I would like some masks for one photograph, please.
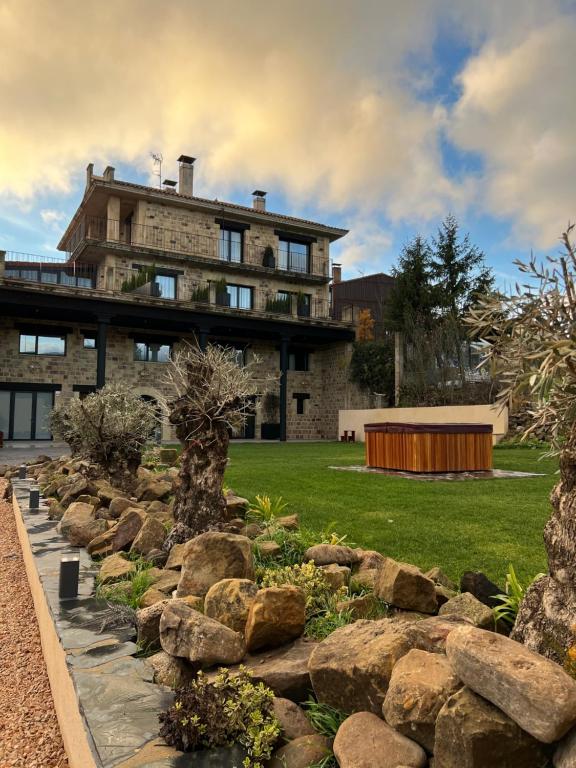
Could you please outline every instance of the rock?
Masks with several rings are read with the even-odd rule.
[[[554,768],[576,768],[576,729],[573,729],[558,745],[553,756],[553,764]]]
[[[403,765],[409,768],[424,768],[427,764],[427,758],[424,751],[419,745],[397,732],[377,716],[369,712],[358,712],[345,720],[338,730],[334,740],[333,749],[340,768],[398,768]]]
[[[168,558],[168,553],[159,549],[153,548],[147,552],[146,556],[146,560],[151,563],[155,566],[159,568],[164,568]]]
[[[273,701],[273,712],[279,722],[283,737],[289,741],[307,735],[312,735],[316,733],[303,709],[289,699],[275,697]]]
[[[97,510],[100,505],[100,499],[96,496],[92,496],[88,494],[81,494],[75,498],[77,502],[80,502],[90,504],[92,505],[95,511]]]
[[[327,738],[318,734],[302,736],[289,742],[274,753],[273,759],[269,762],[269,768],[309,768],[319,763],[331,753],[330,744]]]
[[[187,542],[183,558],[183,565],[177,595],[179,597],[189,594],[198,595],[205,595],[212,585],[226,578],[233,578],[254,579],[254,571],[251,541],[246,537],[228,533],[208,532],[202,534]]]
[[[350,578],[351,570],[349,567],[333,564],[324,566],[320,566],[320,569],[323,573],[331,589],[335,592],[348,585]]]
[[[270,587],[258,591],[250,606],[245,629],[246,643],[249,651],[260,650],[264,648],[273,648],[289,642],[299,637],[303,633],[306,620],[305,594],[300,589],[290,586]]]
[[[505,590],[500,587],[490,580],[481,572],[466,572],[461,576],[460,589],[462,593],[469,592],[481,602],[491,608],[499,606],[501,602],[495,599],[496,595],[504,594]]]
[[[318,645],[310,656],[309,669],[312,686],[318,700],[345,712],[368,711],[380,715],[394,665],[412,648],[406,635],[404,624],[395,623],[388,618],[375,621],[361,620],[337,630]]]
[[[92,540],[87,547],[88,552],[93,556],[105,556],[124,549],[133,542],[143,524],[145,514],[142,510],[134,508],[129,508],[122,513],[120,518],[113,528],[104,532]]]
[[[388,557],[379,570],[375,587],[375,594],[389,604],[408,610],[419,611],[425,613],[435,613],[437,609],[437,602],[434,582],[428,578],[415,566],[397,562]]]
[[[167,600],[167,595],[154,587],[150,587],[142,596],[139,601],[139,608],[147,608],[159,602]],[[116,557],[114,555],[110,557]]]
[[[387,558],[379,552],[374,550],[368,550],[361,548],[356,548],[355,551],[359,557],[357,564],[355,565],[354,572],[357,572],[363,570],[378,570]]]
[[[129,499],[122,496],[117,496],[111,500],[108,507],[109,511],[110,519],[118,519],[123,512],[130,507],[134,507],[134,502],[131,502]]]
[[[378,573],[378,569],[365,569],[353,573],[350,580],[350,588],[356,591],[364,590],[371,591],[375,589]]]
[[[437,717],[434,751],[436,768],[519,768],[542,768],[547,762],[541,745],[501,711],[465,687],[448,698]]]
[[[298,514],[292,514],[290,515],[282,516],[275,519],[275,524],[279,527],[284,529],[293,531],[298,530],[299,526],[299,518]]]
[[[142,482],[155,478],[155,473],[150,469],[142,465],[137,468],[136,475],[137,479]]]
[[[89,485],[87,481],[84,477],[79,477],[71,483],[61,487],[58,491],[62,506],[65,508],[75,500],[80,494],[88,493]]]
[[[241,535],[253,540],[260,536],[263,530],[259,523],[250,523],[244,526],[241,531]]]
[[[122,491],[113,487],[105,480],[97,480],[92,483],[98,489],[96,494],[107,507],[114,498],[124,495]]]
[[[98,580],[100,584],[107,584],[127,577],[136,571],[136,567],[133,561],[127,560],[121,553],[115,553],[105,558],[101,564],[98,576]]]
[[[245,526],[245,520],[241,518],[234,518],[227,522],[225,526],[225,531],[233,533],[237,533],[237,534],[241,533]]]
[[[162,569],[154,567],[148,570],[148,574],[151,581],[151,585],[158,590],[167,594],[171,594],[177,587],[180,579],[180,575],[177,571]]]
[[[64,508],[60,504],[55,498],[45,498],[44,503],[49,507],[48,516],[48,520],[61,520],[65,512]]]
[[[173,466],[177,462],[178,458],[178,450],[174,448],[160,448],[159,453],[159,459],[162,464]]]
[[[318,566],[334,564],[348,566],[358,562],[359,557],[356,551],[347,546],[326,544],[318,544],[307,549],[304,555],[305,561],[312,561]]]
[[[461,627],[450,634],[446,646],[447,656],[455,672],[464,683],[476,693],[485,698],[509,716],[523,729],[540,741],[548,743],[558,740],[576,723],[576,682],[558,665],[531,651],[524,646],[506,637],[472,627]]]
[[[315,641],[301,638],[294,642],[276,649],[249,655],[243,661],[242,667],[230,667],[229,671],[232,675],[239,674],[242,668],[248,669],[252,676],[254,682],[261,682],[273,690],[276,696],[289,699],[295,702],[302,702],[306,700],[312,687],[308,670],[308,660],[314,648],[319,644]],[[209,679],[213,679],[217,672],[207,674]]]
[[[148,514],[163,523],[169,524],[173,524],[174,520],[172,508],[168,505],[160,501],[154,501],[150,502],[144,502],[146,505],[146,510]]]
[[[442,655],[413,649],[397,662],[393,670],[383,707],[383,713],[387,723],[400,733],[416,742],[430,752],[434,750],[434,736],[436,719],[441,708],[447,699],[461,687],[461,683],[453,672],[447,659]]]
[[[424,574],[427,578],[431,579],[437,586],[440,586],[452,591],[457,592],[458,590],[458,585],[454,582],[438,567],[434,567]]]
[[[171,547],[165,566],[166,569],[181,570],[183,563],[184,551],[186,546],[186,542],[181,544],[176,544]]]
[[[443,605],[453,598],[457,596],[458,593],[454,591],[440,585],[436,585],[435,590],[436,595],[437,603],[439,607]]]
[[[148,607],[140,609],[136,612],[137,628],[137,643],[146,650],[156,649],[160,648],[160,622],[162,614],[167,605],[171,601],[165,598],[164,600],[155,603]]]
[[[244,633],[249,610],[258,592],[258,587],[254,582],[247,579],[224,579],[213,585],[208,591],[205,598],[205,615],[218,621],[236,632]]]
[[[466,592],[457,595],[446,602],[439,608],[439,615],[444,616],[451,615],[467,617],[474,626],[485,629],[495,629],[495,619],[492,610],[475,598],[471,593]]]
[[[231,519],[244,516],[249,506],[249,502],[247,499],[231,494],[225,497],[228,518]]]
[[[148,515],[136,536],[131,546],[130,551],[146,556],[152,549],[156,549],[161,550],[163,544],[167,534],[166,530],[163,524],[155,518]]]
[[[240,661],[245,653],[245,645],[242,636],[220,623],[193,609],[181,601],[169,601],[162,614],[160,621],[160,640],[163,650],[172,655],[184,658],[202,667],[207,667],[217,664],[234,664]]]
[[[57,527],[58,532],[65,536],[73,546],[85,546],[95,537],[104,532],[107,528],[106,521],[95,519],[94,510],[93,505],[80,502],[73,502],[66,510]]]
[[[194,669],[184,660],[178,657],[172,656],[164,651],[160,651],[146,659],[145,663],[151,666],[153,671],[153,682],[160,685],[164,685],[173,689],[177,688],[191,681],[195,677]]]
[[[172,483],[162,480],[148,479],[143,482],[137,489],[135,494],[138,501],[152,501],[161,500],[167,498],[173,491]]]
[[[383,605],[374,594],[369,594],[341,601],[336,604],[337,611],[341,612],[345,612],[349,611],[354,619],[385,618],[385,613]]]
[[[258,552],[261,558],[265,560],[273,559],[281,553],[282,549],[279,544],[274,541],[260,541],[262,542],[257,542]]]

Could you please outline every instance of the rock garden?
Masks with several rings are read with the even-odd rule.
[[[248,501],[224,486],[229,430],[241,421],[245,401],[253,395],[250,372],[238,368],[224,351],[210,348],[205,354],[191,348],[170,364],[175,397],[165,408],[182,444],[182,453],[171,449],[143,450],[153,414],[126,390],[110,388],[61,409],[54,417],[55,430],[71,445],[72,458],[31,462],[26,473],[41,487],[46,517],[71,547],[81,548],[96,568],[95,603],[109,607],[107,632],[120,631],[134,642],[133,656],[143,660],[164,704],[156,713],[157,729],[145,738],[166,748],[166,758],[122,765],[178,766],[199,765],[287,768],[497,768],[565,768],[576,765],[576,685],[568,651],[561,664],[508,637],[510,626],[496,586],[480,573],[464,573],[459,585],[450,581],[439,566],[427,572],[329,533],[317,534],[300,525],[298,514],[281,500],[259,495]],[[4,476],[15,481],[18,470],[5,467]]]

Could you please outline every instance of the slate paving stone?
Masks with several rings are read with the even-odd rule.
[[[409,472],[398,470],[389,470],[361,465],[350,465],[346,466],[330,466],[329,469],[340,471],[348,471],[360,473],[375,474],[380,474],[401,477],[414,480],[431,482],[438,481],[455,481],[478,480],[508,479],[534,477],[541,477],[546,475],[543,473],[532,473],[494,469],[495,470],[483,471],[455,472],[435,473],[421,473]]]

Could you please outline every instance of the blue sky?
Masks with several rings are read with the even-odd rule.
[[[123,4],[35,0],[33,16],[18,0],[0,0],[0,91],[4,113],[0,129],[0,248],[52,257],[60,235],[82,196],[86,163],[94,161],[97,173],[111,163],[120,179],[155,184],[151,150],[164,153],[164,177],[177,178],[176,159],[181,152],[197,156],[196,194],[249,205],[253,188],[268,189],[268,208],[349,228],[351,233],[332,248],[333,259],[343,263],[345,277],[390,270],[404,242],[417,233],[431,235],[449,210],[484,251],[502,286],[518,278],[512,260],[554,251],[563,227],[576,216],[573,74],[575,67],[576,6],[574,2],[409,0],[401,6],[391,0],[295,0],[290,5],[272,0],[265,7],[220,0],[209,5],[176,0],[163,10],[150,0],[126,0]]]

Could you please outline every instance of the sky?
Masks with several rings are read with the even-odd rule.
[[[576,105],[574,79],[576,68],[576,0],[192,0],[0,0],[0,249],[53,256],[59,237],[83,195],[86,164],[94,162],[96,174],[112,164],[119,179],[158,185],[151,153],[162,153],[164,178],[176,179],[179,154],[195,156],[195,194],[250,205],[253,189],[266,189],[268,209],[350,229],[349,234],[331,248],[334,261],[342,262],[345,278],[391,270],[404,243],[417,233],[430,237],[449,211],[484,252],[502,287],[519,278],[513,259],[558,252],[560,235],[576,217]]]

